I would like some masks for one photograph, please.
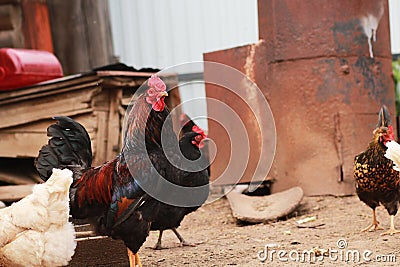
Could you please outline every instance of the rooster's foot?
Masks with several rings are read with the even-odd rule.
[[[381,233],[381,236],[388,235],[393,235],[397,233],[400,233],[400,230],[394,229],[389,229],[389,230],[383,233]]]
[[[152,249],[157,250],[167,249],[165,248],[167,247],[164,247],[160,244],[157,243],[153,248],[152,246]]]
[[[371,232],[377,230],[382,230],[383,228],[379,226],[379,222],[376,222],[361,230],[361,232],[368,232],[366,231]]]
[[[184,240],[185,241],[180,242],[180,246],[186,246],[195,247],[199,244],[201,244],[201,242],[197,243],[188,242]]]

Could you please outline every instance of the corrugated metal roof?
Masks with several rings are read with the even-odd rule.
[[[120,0],[118,1],[109,1],[115,54],[125,63],[137,67],[150,67],[163,68],[184,62],[202,60],[202,53],[257,42],[258,38],[257,11],[257,0],[165,0],[161,1],[153,0]],[[389,0],[391,36],[392,53],[400,53],[400,0]]]
[[[390,23],[391,41],[391,45],[392,53],[395,54],[400,54],[400,1],[398,0],[389,0],[389,9]]]
[[[258,37],[257,0],[165,0],[161,1],[151,0],[121,0],[119,1],[109,1],[114,47],[115,53],[123,63],[137,67],[153,67],[162,68],[190,61],[202,60],[203,52],[218,50],[256,42]]]

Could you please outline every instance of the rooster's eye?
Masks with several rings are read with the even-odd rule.
[[[201,135],[197,135],[195,138],[196,141],[199,142],[202,140],[202,136]]]
[[[147,92],[147,95],[150,96],[150,97],[155,95],[156,93],[155,89],[153,88],[149,88]]]

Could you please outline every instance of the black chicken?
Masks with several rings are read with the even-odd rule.
[[[180,135],[181,136],[182,136],[186,133],[192,132],[195,131],[204,133],[204,132],[187,114],[183,113],[182,112],[179,119],[181,128]],[[204,158],[207,162],[207,168],[209,177],[211,173],[210,168],[211,170],[210,161],[210,155],[208,139],[206,138],[203,142],[202,147],[200,148],[202,153],[204,153]]]
[[[186,113],[182,113],[180,116],[179,120],[181,128],[181,136],[182,136],[186,133],[192,132],[193,127],[196,126],[197,126],[192,120]]]
[[[202,193],[208,195],[208,191],[209,177],[207,169],[209,165],[209,161],[200,150],[203,146],[206,136],[202,130],[190,120],[193,125],[193,131],[185,131],[179,142],[179,146],[182,153],[185,158],[192,161],[197,160],[198,163],[191,167],[197,167],[198,171],[191,172],[189,171],[183,173],[180,178],[179,185],[187,187],[202,187]],[[181,222],[186,215],[198,209],[204,202],[206,199],[205,197],[203,202],[196,206],[188,207],[183,207],[166,204],[162,204],[154,222],[151,225],[151,230],[159,230],[159,236],[158,241],[154,249],[162,249],[162,235],[164,230],[171,229],[175,234],[179,240],[182,246],[193,246],[196,244],[186,242],[182,236],[178,233],[177,229],[180,225]]]

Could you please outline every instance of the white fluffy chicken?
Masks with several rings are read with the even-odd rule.
[[[62,170],[54,169],[52,175],[45,183],[41,184],[35,185],[31,194],[8,207],[0,209],[0,266],[66,266],[72,257],[76,248],[75,233],[73,225],[68,221],[69,215],[69,188],[72,182],[72,172],[66,169]]]
[[[400,144],[394,141],[391,141],[386,143],[387,149],[385,155],[385,157],[393,161],[394,165],[393,164],[393,169],[397,171],[400,171]]]

